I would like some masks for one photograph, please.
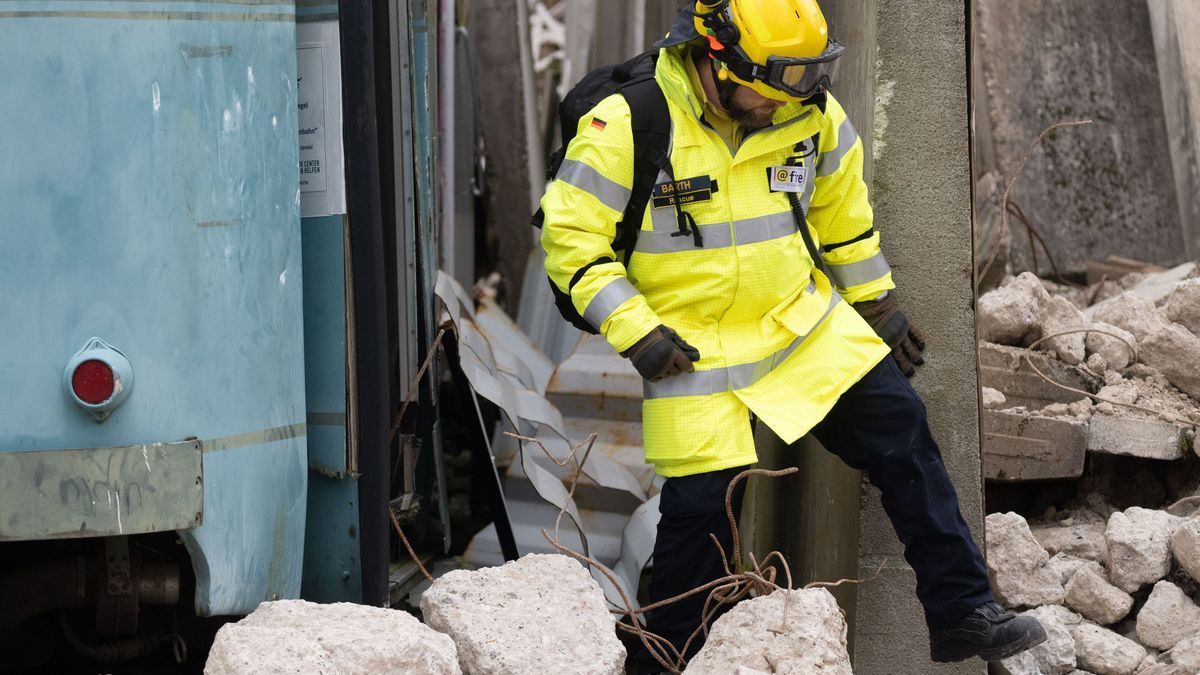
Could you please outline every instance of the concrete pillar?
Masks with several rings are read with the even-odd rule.
[[[810,436],[787,448],[762,424],[756,438],[762,465],[772,468],[797,465],[800,473],[786,478],[760,480],[753,486],[747,525],[753,534],[747,543],[760,559],[774,548],[786,554],[799,586],[812,581],[831,581],[858,576],[859,512],[861,473],[846,466]],[[828,0],[821,5],[833,36],[848,48],[833,92],[861,133],[866,153],[865,174],[870,184],[875,98],[876,28],[877,0]],[[845,585],[831,589],[852,628],[855,624],[857,587]],[[855,636],[851,632],[850,645],[853,653]]]
[[[1194,37],[1200,33],[1200,4],[1192,0],[1148,0],[1167,133],[1174,175],[1178,206],[1187,256],[1192,260],[1200,259],[1200,43]]]
[[[522,286],[525,266],[534,243],[530,221],[534,206],[532,194],[543,187],[540,179],[535,181],[527,167],[544,165],[544,158],[531,156],[531,144],[540,148],[540,143],[531,143],[526,114],[533,117],[531,97],[523,95],[522,84],[526,78],[524,62],[514,51],[524,11],[524,0],[473,0],[469,5],[473,49],[472,54],[478,100],[481,110],[480,123],[489,161],[486,169],[488,225],[486,247],[490,258],[488,262],[504,276],[506,309],[515,313]]]
[[[877,94],[890,91],[891,99],[875,116],[875,143],[885,145],[875,159],[873,185],[875,215],[885,252],[894,271],[900,306],[927,336],[926,362],[912,382],[927,406],[931,426],[958,492],[964,516],[982,545],[983,513],[975,344],[974,325],[972,278],[971,188],[966,11],[962,0],[879,0]],[[940,667],[929,662],[927,632],[915,591],[915,578],[873,488],[867,488],[863,502],[858,576],[868,576],[885,563],[881,578],[858,589],[855,653],[855,673],[984,673],[986,668],[980,660]]]
[[[1060,268],[1081,270],[1085,262],[1113,255],[1129,256],[1168,266],[1184,261],[1184,251],[1170,155],[1149,13],[1144,2],[1095,2],[1091,0],[977,0],[975,15],[979,23],[979,51],[988,97],[995,161],[1004,180],[1014,175],[1026,148],[1044,128],[1055,122],[1087,118],[1096,124],[1056,132],[1033,154],[1011,197],[1042,233]],[[1028,238],[1022,226],[1015,223],[1013,258],[1019,269],[1030,269]],[[1190,0],[1182,0],[1176,7],[1196,5]],[[1180,88],[1178,82],[1165,82],[1166,88]],[[1048,268],[1043,256],[1040,269]]]

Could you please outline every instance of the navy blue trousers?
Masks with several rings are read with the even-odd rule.
[[[917,596],[923,605],[928,626],[933,630],[955,624],[982,603],[992,600],[985,563],[961,515],[957,496],[927,423],[925,406],[889,356],[840,397],[828,416],[813,429],[813,436],[851,467],[865,471],[870,482],[880,489],[883,506],[905,550],[905,557],[917,575]],[[708,535],[713,532],[730,552],[731,538],[723,501],[728,483],[742,468],[668,479],[662,487],[659,524],[648,591],[651,602],[671,597],[724,575],[722,561]],[[699,624],[705,594],[648,613],[648,629],[671,640],[679,649]],[[740,512],[742,483],[733,504]]]

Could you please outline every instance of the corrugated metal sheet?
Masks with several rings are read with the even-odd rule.
[[[558,368],[490,299],[481,299],[478,310],[466,292],[446,275],[440,275],[437,289],[459,334],[461,364],[476,392],[496,404],[519,432],[542,441],[554,461],[532,443],[523,448],[499,430],[493,449],[502,466],[506,464],[504,491],[511,523],[521,554],[553,551],[540,531],[551,530],[561,508],[571,517],[562,521],[561,544],[586,552],[618,573],[632,596],[653,545],[653,534],[657,519],[657,484],[652,467],[642,461],[640,412],[641,378],[626,360],[616,355],[602,338],[585,336]],[[503,558],[494,527],[490,526],[474,537],[463,558],[472,565],[502,564]],[[556,463],[568,458],[573,445],[593,433],[598,434],[573,499],[566,492],[575,470],[571,463],[561,467]],[[620,599],[601,574],[593,572],[615,604]]]

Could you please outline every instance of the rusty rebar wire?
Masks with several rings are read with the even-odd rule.
[[[420,382],[438,350],[447,330],[443,328],[438,331],[428,351],[424,360],[410,385],[407,395],[394,419],[389,432],[389,445],[394,441],[396,433],[401,425],[404,415],[412,400]]]
[[[424,566],[403,532],[402,528],[394,511],[389,506],[388,511],[393,526],[405,548],[416,565],[425,578],[431,582],[433,581],[433,577]]]

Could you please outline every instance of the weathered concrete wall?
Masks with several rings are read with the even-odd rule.
[[[926,363],[913,381],[928,410],[931,427],[956,486],[964,515],[981,543],[983,520],[975,345],[973,326],[971,203],[966,12],[960,0],[879,0],[877,93],[890,90],[892,98],[882,111],[888,120],[884,131],[876,118],[876,144],[885,144],[874,165],[873,197],[884,250],[894,270],[901,307],[927,337]],[[886,563],[881,579],[859,588],[855,648],[855,673],[984,673],[982,661],[939,666],[929,662],[928,635],[915,593],[915,577],[902,556],[901,547],[881,507],[876,489],[864,489],[858,575],[867,576]]]
[[[997,168],[1006,179],[1014,174],[1029,143],[1053,122],[1085,118],[1096,120],[1093,126],[1059,131],[1034,153],[1012,196],[1044,236],[1059,265],[1079,270],[1085,261],[1118,254],[1168,265],[1184,261],[1183,244],[1148,9],[1145,3],[1084,0],[976,0],[980,58],[983,62],[985,96],[976,97],[991,107],[978,113],[990,115],[994,157],[982,156],[978,173]],[[1026,232],[1015,232],[1014,261],[1019,267],[1030,264]]]
[[[1194,38],[1200,33],[1200,4],[1192,0],[1148,0],[1166,123],[1185,247],[1188,257],[1194,260],[1200,258],[1200,42]]]

